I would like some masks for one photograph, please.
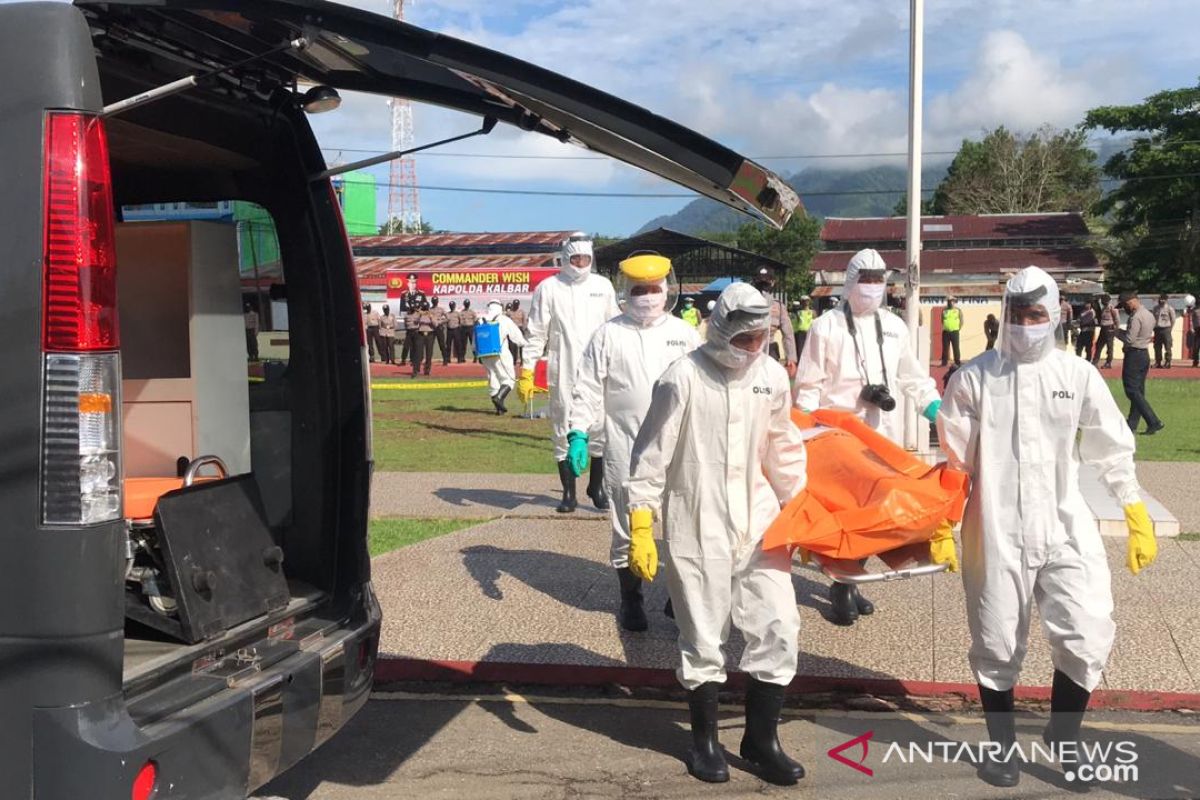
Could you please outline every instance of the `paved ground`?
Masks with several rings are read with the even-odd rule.
[[[556,475],[452,473],[379,473],[375,474],[372,486],[372,515],[377,516],[450,517],[474,519],[508,517],[560,517],[553,510],[558,501],[560,486]],[[1200,500],[1195,499],[1200,483],[1200,463],[1144,462],[1138,466],[1141,483],[1159,502],[1151,502],[1152,514],[1174,515],[1182,532],[1200,532]],[[1097,484],[1093,493],[1104,507],[1106,516],[1120,523],[1114,530],[1124,537],[1123,513]],[[585,499],[576,516],[601,517]],[[585,479],[579,480],[578,488],[581,498]]]
[[[376,473],[372,483],[371,516],[446,517],[475,519],[507,517],[546,518],[566,519],[554,511],[560,496],[561,490],[558,475],[453,473]],[[607,515],[597,512],[583,493],[586,485],[586,477],[577,481],[577,492],[584,501],[572,518],[607,519]]]
[[[1200,534],[1200,462],[1139,462],[1137,466],[1139,480],[1145,489],[1156,497],[1178,519],[1182,533]]]
[[[1038,763],[1028,766],[1017,789],[994,789],[980,782],[969,759],[945,764],[939,754],[933,763],[902,763],[910,745],[957,751],[959,742],[974,743],[987,737],[977,717],[788,711],[780,728],[781,742],[807,767],[808,775],[797,787],[770,787],[752,775],[735,755],[743,728],[738,706],[725,707],[719,733],[730,760],[731,782],[723,785],[704,785],[687,776],[682,760],[688,745],[686,709],[682,704],[607,700],[596,697],[541,698],[516,696],[488,699],[426,695],[377,695],[340,734],[309,758],[260,791],[258,798],[297,800],[368,800],[390,798],[661,798],[788,796],[829,799],[870,797],[874,800],[921,798],[1036,798],[1072,796],[1072,787],[1057,764]],[[1195,719],[1173,714],[1122,714],[1092,715],[1087,739],[1119,745],[1136,756],[1137,778],[1096,787],[1087,794],[1088,798],[1179,798],[1200,796],[1200,728]],[[866,754],[856,745],[841,754],[872,771],[870,776],[832,759],[826,752],[870,731]],[[1019,741],[1028,749],[1039,736],[1045,717],[1026,717],[1019,723]]]
[[[372,578],[384,610],[381,652],[391,657],[468,662],[674,668],[677,661],[675,624],[661,613],[666,599],[665,581],[658,580],[648,589],[651,629],[644,634],[626,634],[614,623],[617,589],[614,571],[607,565],[608,527],[602,520],[499,519],[375,558]],[[797,565],[793,579],[802,616],[800,675],[861,680],[973,683],[965,657],[969,641],[961,583],[957,576],[947,574],[874,586],[867,591],[879,610],[849,629],[828,623],[827,581],[818,573]],[[1109,539],[1118,636],[1103,688],[1188,693],[1200,690],[1200,542],[1161,540],[1159,562],[1135,579],[1124,567],[1124,548]],[[1043,634],[1035,623],[1022,683],[1046,687],[1053,673]],[[731,667],[736,665],[743,644],[735,631],[727,648]]]

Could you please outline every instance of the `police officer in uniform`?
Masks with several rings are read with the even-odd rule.
[[[807,295],[803,295],[799,300],[795,302],[792,322],[795,333],[796,350],[798,356],[802,354],[806,340],[814,319],[814,313],[811,308],[811,298]]]
[[[798,361],[794,333],[791,322],[781,301],[774,296],[775,276],[769,268],[764,267],[760,269],[752,285],[771,301],[770,320],[771,324],[768,351],[772,358],[784,362],[789,378],[794,378]],[[782,337],[784,353],[779,353],[779,347],[775,343],[777,335]]]
[[[458,353],[458,363],[465,363],[467,345],[471,346],[473,356],[475,361],[479,359],[475,357],[474,330],[478,317],[475,311],[471,310],[471,299],[464,299],[462,309],[460,313],[460,349]]]
[[[957,306],[957,298],[950,295],[947,299],[947,304],[942,314],[942,340],[941,367],[947,366],[950,348],[952,348],[955,366],[961,366],[960,335],[962,324],[962,312]]]
[[[1171,369],[1173,342],[1173,329],[1176,318],[1175,310],[1168,304],[1168,295],[1162,294],[1154,311],[1155,324],[1153,338],[1156,368]]]
[[[407,320],[408,330],[408,338],[412,340],[411,350],[412,358],[412,378],[417,377],[423,359],[423,375],[430,375],[433,348],[434,334],[436,326],[429,299],[421,302],[420,308],[409,316]]]
[[[417,273],[408,273],[407,278],[407,288],[399,301],[401,313],[406,315],[420,313],[422,305],[427,299],[426,295],[417,288]],[[401,363],[407,363],[410,355],[411,337],[406,334],[402,348]],[[416,325],[409,327],[406,320],[406,331],[416,331]]]
[[[376,362],[376,354],[382,360],[383,355],[382,346],[379,333],[380,329],[380,313],[374,310],[370,303],[364,304],[366,313],[366,330],[369,358],[371,362]]]
[[[381,359],[384,363],[394,364],[394,342],[396,323],[396,319],[390,312],[389,306],[385,304],[382,308],[379,329],[380,342],[382,346]]]
[[[528,338],[528,318],[526,312],[520,308],[520,303],[519,299],[514,299],[511,304],[509,309],[507,315],[517,326],[525,338]],[[510,349],[515,363],[520,367],[523,360],[521,354],[521,348],[516,345],[515,342],[510,342]]]
[[[461,353],[463,344],[462,339],[461,314],[456,309],[457,305],[456,301],[450,300],[449,309],[446,316],[447,320],[447,345],[445,355],[445,364],[448,364],[451,359],[455,359],[461,363],[463,359]]]
[[[448,316],[445,309],[439,305],[439,298],[435,296],[430,301],[430,311],[434,324],[434,329],[433,336],[437,343],[443,358],[443,365],[449,364],[449,355],[446,343],[446,335],[448,320]]]
[[[1099,337],[1095,345],[1092,363],[1098,366],[1100,359],[1101,351],[1106,348],[1106,356],[1103,368],[1107,369],[1111,368],[1117,329],[1119,324],[1119,313],[1111,297],[1107,294],[1102,294],[1100,298],[1099,327]]]
[[[1096,301],[1092,299],[1084,308],[1078,318],[1079,329],[1077,335],[1075,349],[1076,355],[1091,361],[1097,316],[1094,306]]]
[[[690,296],[684,299],[684,306],[679,316],[694,328],[699,328],[701,317],[699,310],[694,307],[694,300]]]

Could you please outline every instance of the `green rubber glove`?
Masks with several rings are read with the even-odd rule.
[[[926,406],[922,413],[923,416],[931,423],[935,423],[939,411],[942,403],[942,399],[935,399]]]
[[[571,430],[568,434],[568,461],[574,475],[579,478],[588,468],[590,460],[588,450],[589,435],[585,432],[577,430]]]

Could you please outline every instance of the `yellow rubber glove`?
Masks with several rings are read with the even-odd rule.
[[[939,525],[930,541],[930,556],[933,563],[938,564],[949,564],[949,572],[959,572],[959,564],[953,536],[953,524],[948,520],[943,520]]]
[[[631,533],[629,553],[629,567],[632,573],[643,580],[652,581],[656,574],[658,566],[658,555],[653,536],[653,512],[647,508],[635,508],[630,510],[630,529]]]
[[[1135,575],[1155,561],[1157,554],[1157,545],[1152,523],[1144,502],[1139,501],[1125,506],[1124,511],[1129,534],[1127,553],[1127,567]]]
[[[532,397],[536,390],[534,383],[534,371],[531,369],[524,369],[517,383],[517,391],[521,402],[527,405],[531,402]]]

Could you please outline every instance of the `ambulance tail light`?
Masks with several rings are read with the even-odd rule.
[[[337,193],[331,180],[328,184],[329,197],[332,209],[337,218],[341,235],[345,250],[347,267],[353,289],[354,306],[352,312],[357,322],[359,335],[360,357],[364,398],[366,458],[368,462],[373,461],[373,428],[370,359],[364,323],[360,305],[361,294],[359,287],[352,247],[350,243]]]
[[[53,111],[46,116],[44,151],[44,228],[42,334],[42,438],[40,471],[42,524],[51,525],[83,525],[117,520],[122,513],[120,413],[121,409],[113,198],[104,123],[93,115]]]

